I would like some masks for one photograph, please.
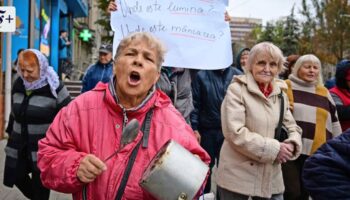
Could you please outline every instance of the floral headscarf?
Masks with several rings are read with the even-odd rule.
[[[29,82],[24,79],[20,69],[17,62],[17,71],[19,75],[22,79],[26,90],[33,90],[41,88],[49,84],[52,95],[57,98],[57,95],[56,90],[59,86],[59,78],[57,74],[51,66],[49,66],[48,61],[44,54],[43,54],[39,51],[35,49],[28,49],[23,52],[28,51],[29,51],[33,52],[36,56],[39,62],[40,70],[40,76],[38,80],[31,82]]]

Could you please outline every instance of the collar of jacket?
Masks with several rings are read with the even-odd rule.
[[[141,106],[136,109],[130,109],[126,110],[129,119],[135,118],[137,116],[142,115],[147,113],[149,109],[153,107],[156,108],[160,108],[168,106],[171,102],[168,96],[158,90],[156,90],[156,91],[152,93],[150,97],[145,99]],[[112,80],[108,83],[99,82],[95,88],[94,87],[93,91],[101,91],[105,94],[103,96],[104,100],[108,106],[109,112],[113,115],[118,115],[122,113],[124,111],[122,107],[116,101],[110,89],[109,88],[109,84],[110,83],[114,84]]]
[[[236,76],[235,75],[234,80],[241,83],[242,84],[246,85],[248,91],[257,95],[262,98],[266,99],[272,96],[276,96],[282,91],[280,90],[285,90],[288,88],[286,83],[284,81],[277,78],[274,78],[272,82],[271,83],[273,89],[271,93],[268,97],[265,97],[261,90],[260,90],[258,85],[254,78],[250,72],[245,73],[247,74]]]
[[[109,81],[108,86],[109,90],[115,101],[123,110],[128,111],[135,111],[141,108],[151,99],[155,92],[155,85],[149,90],[147,95],[145,99],[137,106],[129,109],[125,109],[119,102],[119,100],[118,96],[116,92],[115,86],[116,82],[116,77],[115,75],[112,79],[112,81]]]
[[[111,60],[111,61],[105,64],[103,64],[99,61],[98,60],[96,64],[99,66],[103,67],[107,67],[111,65],[113,65],[113,60]]]

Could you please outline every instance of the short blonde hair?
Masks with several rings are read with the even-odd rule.
[[[323,85],[322,70],[322,65],[320,60],[319,59],[319,58],[312,54],[308,54],[304,55],[299,58],[298,59],[294,65],[293,70],[292,68],[292,73],[295,77],[299,77],[298,74],[298,72],[300,68],[303,64],[307,62],[311,62],[311,63],[316,65],[319,66],[319,72],[317,80],[317,84],[322,85]]]
[[[134,41],[142,41],[146,42],[148,46],[152,49],[155,49],[156,52],[158,57],[156,61],[156,64],[159,72],[161,69],[162,63],[164,62],[165,52],[166,54],[166,49],[163,43],[157,38],[151,34],[147,32],[134,32],[136,33],[132,33],[121,40],[117,49],[114,59],[116,61],[120,55],[122,51]]]
[[[262,54],[266,54],[270,56],[275,60],[277,61],[278,71],[279,72],[281,72],[283,68],[284,58],[282,51],[276,46],[273,43],[269,42],[263,42],[256,44],[250,51],[249,56],[247,62],[247,68],[250,72],[252,68],[252,67],[256,61],[258,56]]]

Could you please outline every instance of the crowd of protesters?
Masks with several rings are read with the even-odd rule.
[[[280,48],[269,42],[261,42],[250,48],[243,48],[238,52],[233,66],[217,70],[194,70],[178,67],[161,67],[166,53],[162,42],[150,33],[138,32],[129,35],[122,39],[113,58],[111,45],[102,45],[99,49],[99,61],[88,68],[83,79],[82,94],[73,100],[44,55],[36,49],[24,49],[19,52],[14,69],[17,73],[12,88],[12,108],[7,131],[9,138],[5,149],[6,155],[4,175],[4,185],[11,187],[16,186],[28,199],[49,199],[50,189],[73,194],[73,199],[154,199],[151,194],[140,187],[139,183],[145,169],[163,145],[170,139],[175,140],[210,167],[210,172],[197,196],[205,193],[216,192],[216,199],[227,200],[269,199],[273,200],[340,199],[350,199],[350,178],[349,174],[350,124],[350,60],[342,60],[337,65],[333,88],[325,88],[322,77],[322,65],[320,59],[313,54],[284,56]],[[125,126],[134,118],[142,125],[135,138],[125,146],[121,143]],[[62,50],[71,44],[62,32]],[[109,11],[117,11],[117,5],[110,3]],[[214,180],[212,174],[213,166],[218,167]],[[117,149],[121,149],[116,155],[107,160]],[[216,182],[217,188],[212,187],[211,182]]]

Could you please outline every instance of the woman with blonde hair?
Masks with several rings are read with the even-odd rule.
[[[283,166],[283,171],[286,190],[284,195],[285,199],[308,199],[308,193],[303,187],[301,179],[301,173],[305,160],[311,155],[323,144],[328,140],[338,135],[342,132],[338,119],[335,104],[328,90],[323,86],[323,82],[321,70],[322,65],[319,59],[314,54],[308,54],[300,57],[295,64],[291,74],[286,82],[288,86],[287,94],[289,99],[290,107],[293,114],[294,118],[303,131],[302,140],[303,148],[300,156],[296,161],[288,162]]]
[[[251,197],[253,200],[264,199],[282,200],[284,188],[281,168],[281,164],[289,160],[298,158],[301,148],[301,130],[295,122],[291,113],[288,108],[287,97],[281,90],[288,88],[283,81],[276,78],[282,69],[284,59],[281,50],[270,42],[263,42],[254,46],[250,52],[247,63],[247,73],[244,75],[236,76],[228,89],[221,107],[222,128],[225,139],[220,154],[220,163],[217,173],[217,182],[219,195],[221,200],[247,200]],[[287,130],[287,139],[279,141],[275,137],[275,130],[279,123],[280,117]]]

